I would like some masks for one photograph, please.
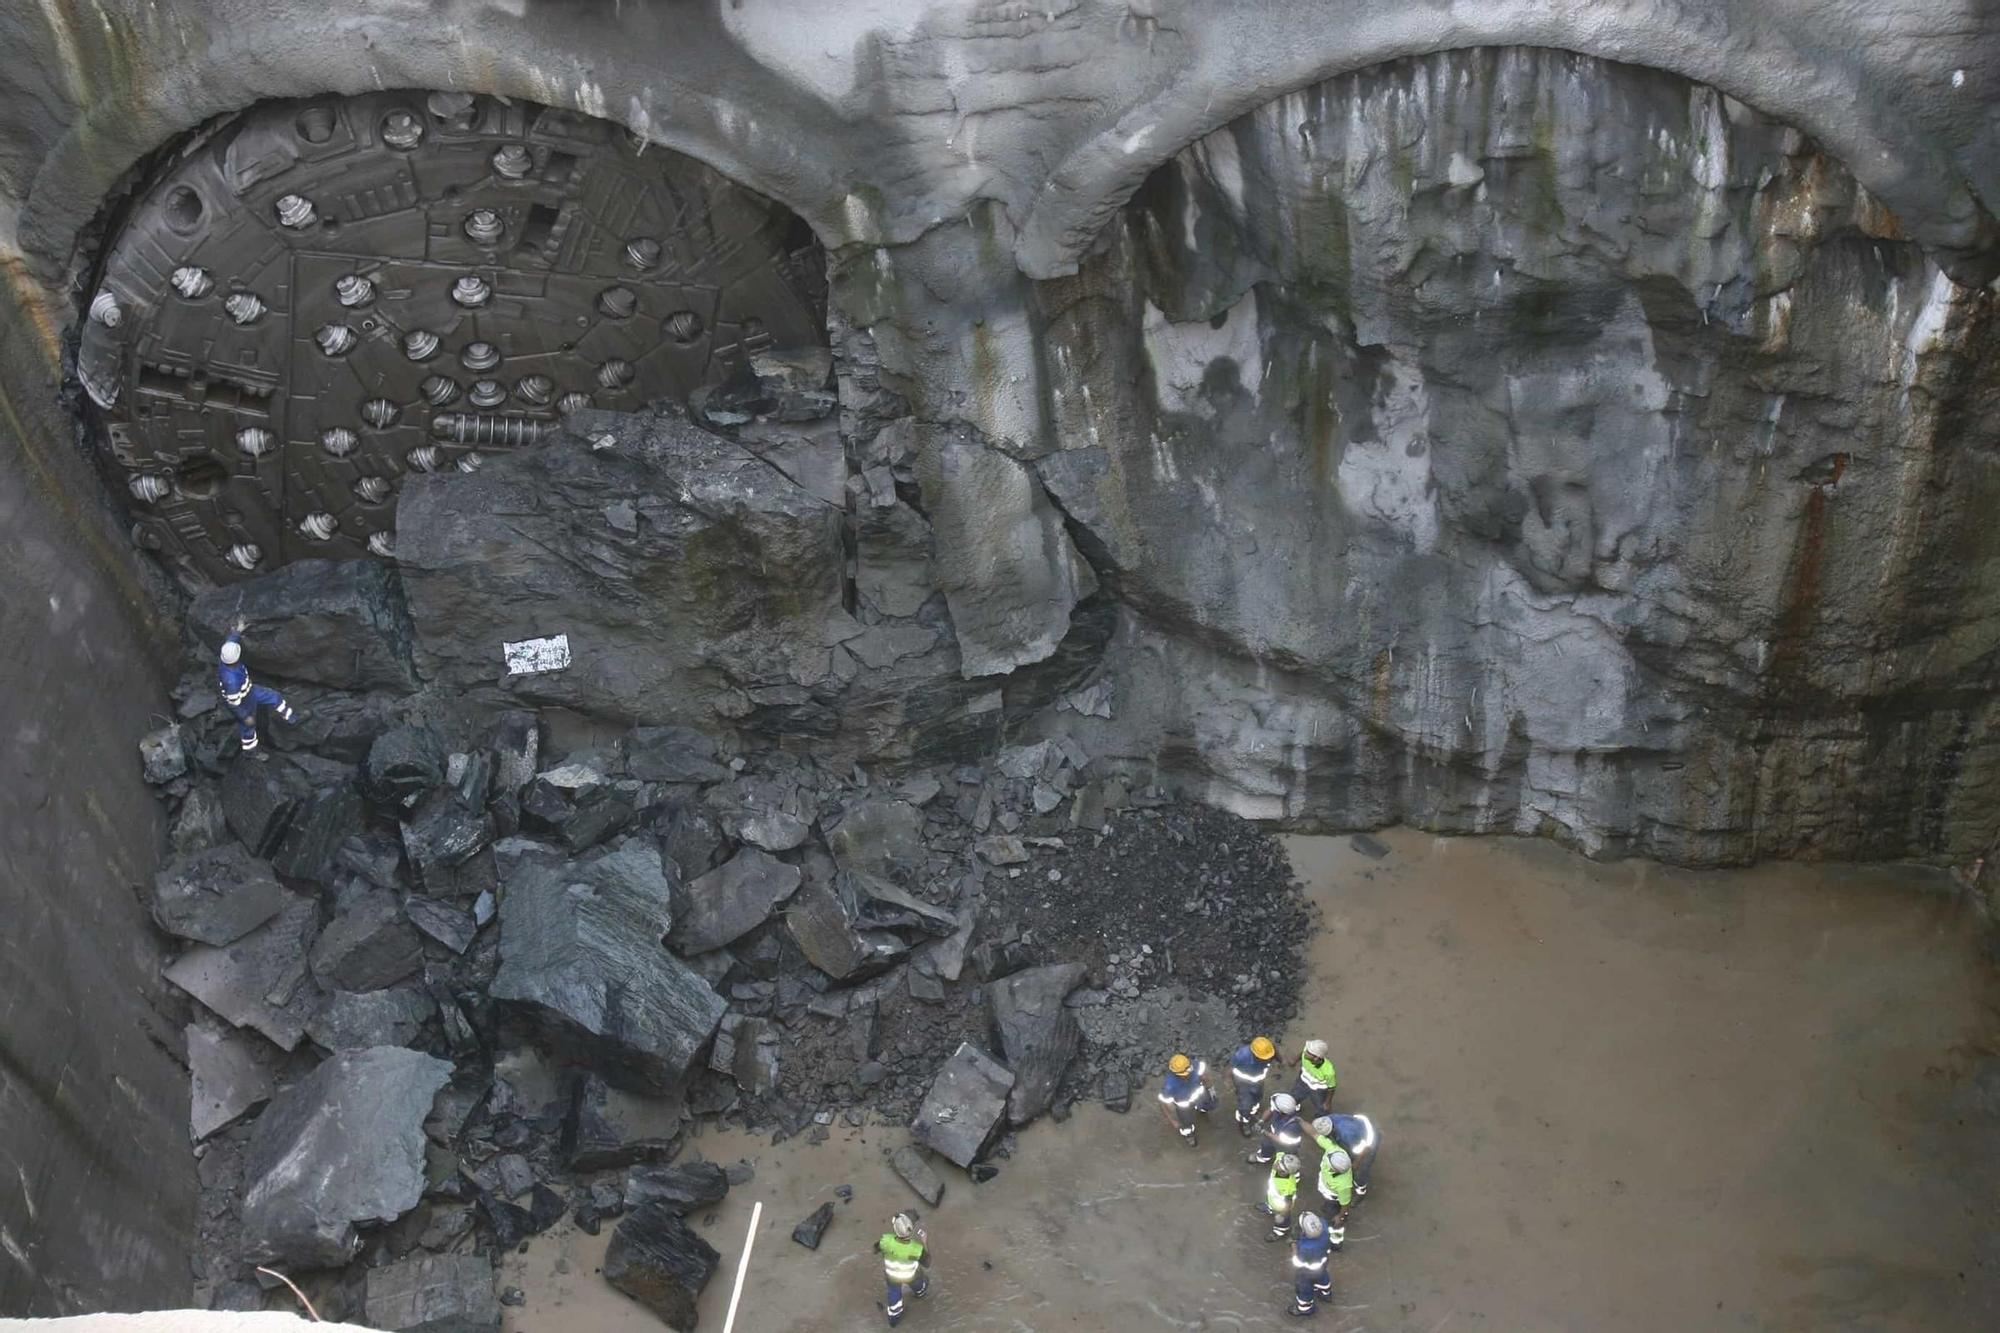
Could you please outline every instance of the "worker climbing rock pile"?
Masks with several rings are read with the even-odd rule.
[[[1297,1074],[1290,1091],[1263,1095],[1276,1080],[1279,1063],[1276,1043],[1261,1034],[1236,1048],[1228,1062],[1235,1088],[1234,1118],[1241,1134],[1259,1140],[1246,1161],[1264,1168],[1260,1204],[1269,1221],[1268,1239],[1276,1243],[1296,1234],[1290,1257],[1293,1315],[1311,1317],[1332,1289],[1330,1259],[1345,1243],[1347,1220],[1357,1200],[1365,1195],[1380,1139],[1369,1116],[1333,1110],[1338,1077],[1325,1040],[1309,1039],[1300,1048]],[[1171,1056],[1157,1100],[1182,1145],[1196,1147],[1200,1120],[1216,1103],[1205,1062],[1182,1051]]]

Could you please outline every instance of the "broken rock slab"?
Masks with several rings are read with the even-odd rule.
[[[817,1250],[834,1216],[834,1204],[829,1201],[822,1204],[808,1217],[795,1226],[791,1234],[793,1240],[810,1250]]]
[[[331,990],[307,1026],[307,1036],[327,1052],[381,1046],[412,1046],[428,1021],[436,1015],[436,1004],[427,992],[414,986],[359,993]]]
[[[940,1069],[911,1126],[912,1138],[961,1167],[969,1167],[998,1135],[1006,1118],[1008,1098],[1016,1081],[1012,1073],[986,1053],[968,1042],[962,1043]]]
[[[338,850],[348,838],[363,834],[365,806],[351,779],[321,787],[300,801],[272,858],[273,869],[285,876],[325,883],[336,866]]]
[[[433,729],[418,725],[403,725],[384,732],[373,741],[362,764],[360,777],[363,794],[378,808],[399,818],[414,810],[430,791],[444,783],[447,769],[447,753],[443,741]]]
[[[624,1196],[627,1206],[636,1207],[648,1204],[664,1205],[682,1214],[721,1202],[729,1188],[726,1169],[717,1163],[702,1161],[667,1166],[639,1165],[629,1168],[625,1179]]]
[[[246,1259],[312,1270],[347,1263],[359,1245],[356,1226],[391,1222],[418,1203],[425,1187],[424,1123],[435,1096],[451,1077],[451,1064],[420,1052],[396,1047],[378,1047],[332,1055],[308,1076],[278,1095],[255,1123],[246,1155],[242,1220]]]
[[[1008,1118],[1018,1128],[1049,1109],[1062,1078],[1081,1045],[1081,1027],[1063,1001],[1080,982],[1086,969],[1082,964],[1072,963],[1031,968],[992,983],[985,989],[991,1017],[1002,1051],[1016,1081],[1008,1097]]]
[[[601,1270],[608,1284],[649,1309],[670,1328],[684,1332],[696,1326],[698,1298],[721,1260],[717,1251],[690,1229],[670,1206],[655,1203],[637,1207],[618,1222]]]
[[[422,895],[412,895],[402,902],[405,914],[417,929],[455,954],[463,954],[475,938],[479,926],[470,908]]]
[[[317,927],[317,904],[303,896],[291,896],[276,917],[227,946],[195,945],[164,969],[165,978],[234,1026],[254,1028],[287,1052],[296,1047],[321,1000],[320,990],[308,977],[307,953]]]
[[[686,910],[674,924],[672,939],[675,949],[686,955],[702,954],[733,942],[762,923],[799,888],[802,871],[754,847],[745,847],[720,867],[697,878],[685,888]]]
[[[864,800],[849,808],[827,838],[828,847],[842,869],[876,875],[900,885],[917,884],[925,869],[929,854],[923,838],[924,818],[919,808],[902,800],[876,798]]]
[[[835,884],[817,881],[805,885],[794,895],[784,917],[787,931],[811,965],[837,982],[857,980],[882,970],[908,950],[908,945],[890,932],[859,929],[854,908]]]
[[[258,577],[200,594],[189,607],[189,621],[196,638],[212,651],[218,647],[238,616],[247,621],[246,654],[262,673],[350,690],[386,689],[408,692],[417,686],[411,659],[413,635],[393,566],[373,560],[300,560]]]
[[[363,1308],[367,1326],[383,1333],[498,1333],[501,1316],[492,1261],[484,1255],[422,1255],[367,1270]]]
[[[218,946],[230,944],[276,915],[291,897],[264,863],[252,857],[239,845],[232,843],[171,860],[155,877],[152,914],[157,924],[170,934],[201,943]]]
[[[308,793],[302,776],[282,756],[270,756],[262,764],[236,754],[227,765],[219,788],[228,828],[252,854],[266,858],[277,852],[302,797]]]
[[[191,1082],[190,1138],[198,1143],[269,1099],[275,1088],[269,1071],[256,1054],[255,1039],[236,1031],[215,1028],[202,1023],[190,1023],[185,1030]]]
[[[632,778],[650,782],[704,784],[725,781],[731,776],[729,769],[719,761],[714,740],[700,731],[688,727],[665,726],[638,728],[629,733],[626,742],[626,771]]]
[[[523,859],[508,881],[499,908],[501,965],[489,991],[495,999],[513,1003],[541,1027],[551,1043],[572,1058],[601,1070],[615,1084],[664,1096],[676,1092],[718,1026],[727,1005],[704,980],[660,944],[671,924],[670,887],[656,843],[633,837],[610,850],[567,864]]]
[[[422,966],[422,943],[393,892],[372,887],[352,897],[321,933],[311,950],[311,968],[322,989],[371,992],[396,983]]]
[[[913,1145],[903,1145],[890,1154],[890,1166],[928,1206],[937,1207],[945,1191],[945,1183],[931,1164],[929,1156],[923,1149]]]

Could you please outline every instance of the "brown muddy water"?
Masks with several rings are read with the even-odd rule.
[[[1387,858],[1369,860],[1342,838],[1289,838],[1291,856],[1323,915],[1305,1016],[1284,1042],[1327,1036],[1341,1074],[1337,1104],[1374,1117],[1384,1140],[1371,1194],[1357,1206],[1318,1327],[1335,1331],[2000,1329],[2000,986],[1984,923],[1940,874],[1902,867],[1775,866],[1736,872],[1687,872],[1642,863],[1596,864],[1537,841],[1443,838],[1392,830]],[[1286,1257],[1255,1210],[1261,1179],[1222,1110],[1192,1152],[1172,1142],[1146,1091],[1125,1117],[1094,1107],[1026,1131],[996,1180],[977,1187],[949,1168],[945,1201],[925,1218],[935,1255],[935,1290],[905,1316],[903,1330],[1272,1330],[1288,1327]],[[903,1130],[871,1124],[814,1146],[711,1131],[691,1149],[716,1161],[752,1160],[757,1176],[699,1224],[724,1259],[701,1304],[701,1329],[721,1329],[753,1201],[765,1204],[736,1329],[821,1333],[882,1328],[880,1267],[870,1251],[890,1212],[916,1202],[885,1163]],[[507,1314],[510,1333],[650,1333],[661,1326],[595,1274],[605,1243],[563,1224],[510,1261],[502,1280],[526,1289],[528,1304]],[[843,1184],[853,1186],[817,1254],[790,1241],[790,1228]]]

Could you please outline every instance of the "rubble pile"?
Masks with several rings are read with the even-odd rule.
[[[616,1228],[605,1277],[671,1323],[688,1318],[716,1257],[691,1229],[732,1183],[722,1167],[679,1158],[692,1121],[720,1117],[778,1138],[876,1119],[910,1127],[893,1163],[917,1196],[936,1202],[957,1167],[983,1179],[1025,1123],[1091,1099],[1121,1104],[1180,1045],[1218,1057],[1252,1027],[1274,1028],[1295,1009],[1308,912],[1276,841],[1242,821],[1129,787],[1066,739],[1005,747],[983,763],[886,775],[671,726],[581,732],[557,749],[573,717],[519,710],[473,716],[423,692],[393,693],[408,631],[396,609],[353,610],[382,589],[325,565],[326,609],[297,564],[283,574],[312,644],[336,621],[384,640],[343,656],[331,684],[286,687],[307,713],[295,728],[266,722],[266,760],[244,758],[199,669],[182,688],[182,719],[141,746],[142,762],[173,810],[173,853],[150,894],[155,922],[185,945],[165,976],[190,997],[191,1133],[202,1161],[205,1288],[218,1308],[259,1308],[258,1262],[307,1276],[331,1309],[384,1327],[495,1327],[490,1260],[567,1217],[586,1231]],[[554,1097],[529,1096],[503,1071],[529,1047],[558,1072]],[[310,660],[252,585],[275,661]],[[202,636],[221,615],[208,607],[195,620]]]

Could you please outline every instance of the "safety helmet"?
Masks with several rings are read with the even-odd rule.
[[[1321,1217],[1316,1213],[1308,1211],[1301,1215],[1298,1225],[1301,1235],[1308,1238],[1317,1238],[1323,1231],[1324,1223]]]
[[[1275,1045],[1270,1037],[1261,1035],[1254,1038],[1250,1044],[1251,1053],[1257,1060],[1270,1060],[1274,1058],[1276,1053]]]
[[[1327,1059],[1328,1051],[1327,1043],[1323,1040],[1314,1039],[1307,1041],[1304,1045],[1305,1053],[1315,1059]]]
[[[1348,1171],[1351,1167],[1351,1161],[1348,1154],[1344,1150],[1336,1149],[1328,1154],[1331,1169],[1335,1175]]]
[[[227,641],[221,646],[220,659],[224,664],[236,664],[241,658],[241,647],[239,643],[234,641]]]
[[[1311,1127],[1314,1134],[1319,1137],[1326,1138],[1332,1137],[1334,1130],[1333,1119],[1329,1116],[1320,1116],[1312,1121]]]
[[[1284,1114],[1291,1114],[1296,1112],[1297,1108],[1296,1100],[1289,1094],[1283,1093],[1277,1093],[1271,1099],[1271,1106],[1274,1111]]]
[[[1283,1153],[1276,1157],[1275,1165],[1279,1174],[1286,1175],[1292,1175],[1297,1174],[1300,1168],[1300,1161],[1296,1155],[1289,1153]]]
[[[1171,1057],[1168,1067],[1170,1072],[1177,1076],[1184,1076],[1191,1072],[1193,1066],[1190,1057],[1183,1053],[1176,1053]]]
[[[891,1227],[894,1234],[898,1239],[909,1241],[913,1236],[916,1229],[915,1220],[908,1211],[900,1211],[891,1218]]]

